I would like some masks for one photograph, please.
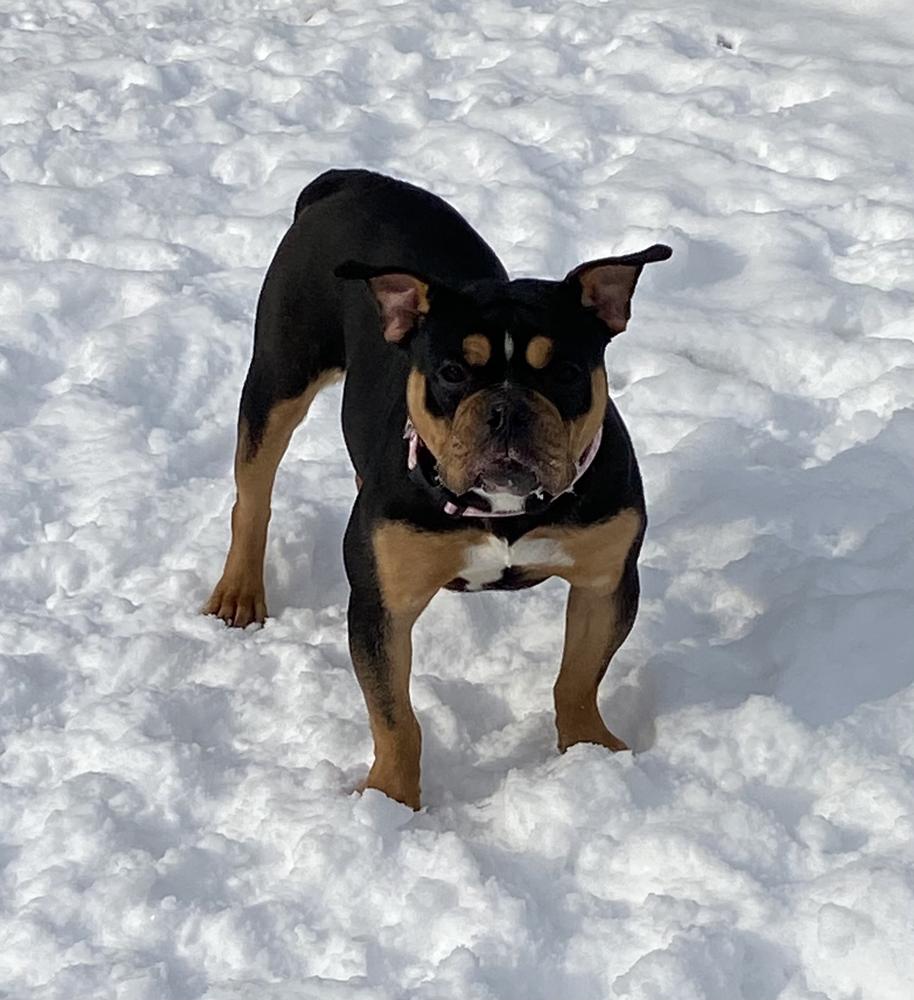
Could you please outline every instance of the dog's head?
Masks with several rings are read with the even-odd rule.
[[[446,488],[459,496],[472,490],[488,501],[491,510],[505,509],[530,494],[558,496],[573,483],[580,459],[601,428],[608,400],[603,357],[607,342],[625,329],[637,280],[644,265],[669,258],[671,248],[657,244],[639,253],[587,262],[572,270],[562,281],[520,279],[508,282],[484,279],[453,288],[427,276],[392,267],[376,267],[349,261],[336,270],[337,276],[367,280],[378,305],[381,331],[386,341],[410,352],[410,372],[407,385],[407,408],[412,425],[437,464],[437,473]]]

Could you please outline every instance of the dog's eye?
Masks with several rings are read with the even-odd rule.
[[[553,377],[561,384],[568,385],[574,382],[581,376],[582,370],[578,365],[566,361],[559,364],[553,373]]]
[[[458,364],[450,363],[443,366],[438,373],[440,379],[445,382],[451,385],[458,385],[466,381],[467,376],[465,370]]]

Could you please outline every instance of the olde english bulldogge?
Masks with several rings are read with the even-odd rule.
[[[609,340],[627,328],[633,292],[644,265],[671,257],[667,245],[582,263],[561,280],[510,279],[494,252],[458,213],[440,198],[403,182],[362,170],[332,170],[316,178],[299,196],[293,222],[269,267],[258,303],[252,361],[240,398],[231,544],[222,576],[204,610],[239,628],[265,619],[263,568],[274,476],[292,435],[320,389],[346,372],[342,412],[344,437],[360,486],[345,535],[344,556],[349,584],[348,629],[352,661],[368,708],[375,758],[364,784],[416,809],[420,803],[420,729],[410,701],[411,629],[437,590],[524,589],[556,575],[570,584],[563,656],[553,691],[559,750],[584,741],[621,751],[626,745],[608,730],[597,708],[598,685],[634,622],[639,596],[637,561],[646,523],[642,485],[629,434],[608,395],[603,353]]]

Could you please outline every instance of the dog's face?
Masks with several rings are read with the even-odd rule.
[[[644,263],[669,257],[668,247],[653,247],[639,254],[592,262],[575,269],[563,280],[478,281],[455,288],[407,272],[346,264],[337,273],[342,276],[367,278],[378,303],[384,338],[409,350],[411,368],[407,386],[407,408],[413,426],[435,459],[440,479],[453,494],[480,493],[495,510],[510,508],[531,494],[558,496],[573,483],[579,462],[604,421],[608,393],[602,355],[609,338],[625,329],[636,280]]]
[[[574,478],[578,460],[602,423],[606,404],[606,383],[601,360],[606,341],[604,326],[580,307],[572,290],[560,282],[522,281],[507,283],[478,283],[454,292],[430,289],[428,314],[418,325],[410,343],[411,369],[407,392],[408,411],[416,430],[436,458],[441,479],[456,495],[475,489],[497,507],[540,490],[556,496],[565,490]]]

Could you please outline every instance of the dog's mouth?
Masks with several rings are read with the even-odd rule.
[[[541,485],[537,474],[529,464],[506,456],[487,465],[476,477],[473,485],[491,489],[497,489],[523,494],[529,493]]]
[[[554,498],[537,482],[535,477],[527,469],[519,472],[507,472],[502,476],[490,479],[479,477],[471,490],[458,498],[458,506],[475,509],[491,514],[509,514],[532,513],[549,505]]]
[[[544,498],[548,495],[535,469],[529,464],[506,455],[484,465],[476,475],[471,489],[468,493],[480,498],[491,511],[523,511],[528,497]]]
[[[424,470],[430,472],[437,487],[449,495],[443,507],[447,513],[469,516],[505,516],[536,513],[545,509],[557,498],[545,490],[532,468],[515,461],[506,460],[488,466],[476,476],[471,488],[461,494],[455,494],[444,484],[434,457],[424,448],[420,450],[431,460]]]

